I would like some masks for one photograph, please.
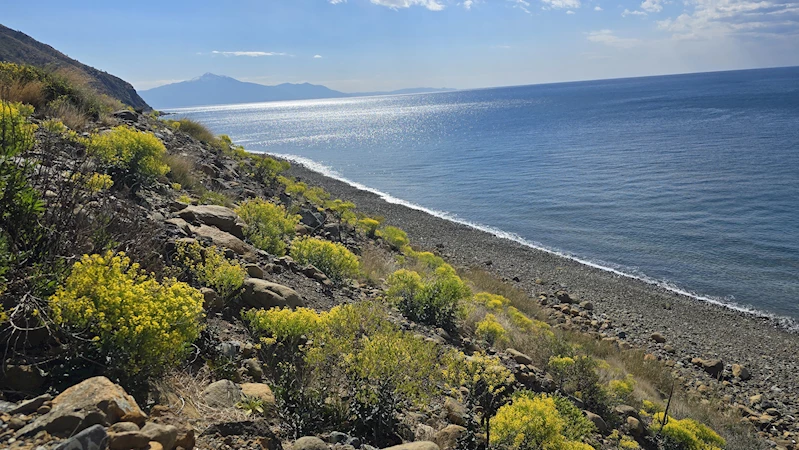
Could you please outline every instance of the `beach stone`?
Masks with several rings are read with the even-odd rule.
[[[733,364],[731,367],[733,376],[743,381],[747,381],[747,380],[751,379],[751,374],[747,368],[741,365],[737,364]]]
[[[288,287],[278,284],[255,278],[249,278],[244,281],[244,288],[240,298],[248,305],[259,308],[268,309],[274,307],[303,307],[305,303],[296,291]]]
[[[436,443],[428,441],[418,441],[416,442],[408,443],[385,448],[384,450],[441,450],[439,446]]]
[[[328,450],[328,446],[325,442],[318,438],[314,436],[306,436],[300,438],[293,443],[292,448],[294,450]]]
[[[651,338],[654,342],[659,343],[664,343],[666,342],[666,338],[660,333],[656,332],[651,335]]]
[[[223,206],[215,205],[191,205],[176,213],[178,217],[188,222],[198,222],[215,227],[222,231],[229,233],[240,239],[244,238],[243,230],[246,226],[232,209]]]
[[[718,379],[722,373],[724,369],[724,365],[721,359],[711,359],[693,358],[690,363],[700,367],[712,377]]]
[[[444,408],[446,415],[448,421],[454,424],[464,426],[466,422],[465,417],[467,414],[467,410],[465,406],[456,400],[451,397],[447,397],[444,404]]]
[[[608,427],[606,423],[602,417],[592,412],[585,410],[583,412],[588,420],[590,420],[596,427],[599,432],[604,435],[608,433]]]
[[[31,436],[43,430],[58,436],[68,435],[85,429],[95,424],[110,425],[120,421],[127,421],[142,425],[147,417],[137,404],[134,398],[127,394],[120,386],[113,383],[105,377],[100,376],[88,379],[67,389],[52,401],[52,408],[50,412],[36,419],[18,432],[18,436]]]
[[[588,311],[592,311],[594,308],[594,306],[592,302],[588,301],[584,301],[580,303],[580,307]]]
[[[242,392],[240,388],[236,384],[229,380],[224,379],[212,383],[203,390],[202,394],[205,401],[208,405],[215,408],[228,407],[233,407],[241,400]]]
[[[517,363],[527,365],[532,365],[532,359],[527,355],[516,350],[512,348],[508,348],[506,351]]]
[[[79,433],[58,445],[54,450],[106,450],[108,443],[108,436],[104,427],[100,424],[96,424],[83,430]]]
[[[573,300],[567,292],[560,290],[555,292],[555,296],[560,302],[565,303],[573,303]]]
[[[466,433],[467,429],[462,426],[450,424],[435,434],[433,441],[439,446],[441,450],[453,450],[457,448],[458,440]]]

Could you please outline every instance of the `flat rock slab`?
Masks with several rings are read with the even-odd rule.
[[[212,226],[231,234],[241,239],[244,238],[243,230],[245,225],[238,216],[232,209],[216,205],[203,205],[195,206],[191,205],[176,213],[177,216],[188,222],[197,223],[197,222]]]
[[[249,278],[244,281],[244,288],[240,298],[248,305],[258,308],[268,309],[275,307],[301,307],[306,305],[303,300],[296,291],[286,286],[255,278]]]

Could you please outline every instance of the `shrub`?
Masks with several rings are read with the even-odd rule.
[[[203,205],[216,205],[220,206],[231,207],[233,203],[229,196],[224,193],[205,189],[206,188],[201,188],[201,193],[198,199],[198,204]]]
[[[130,184],[136,184],[164,175],[169,171],[169,167],[163,160],[166,150],[162,142],[154,135],[148,132],[142,132],[127,126],[117,126],[107,133],[92,136],[87,142],[87,147],[90,153],[98,158],[108,166],[113,176]]]
[[[357,224],[357,228],[368,235],[370,237],[374,238],[377,229],[381,223],[375,219],[368,217],[366,217],[359,220]]]
[[[689,450],[720,450],[726,446],[725,440],[709,427],[694,420],[688,418],[680,420],[671,417],[667,417],[666,424],[662,425],[664,421],[664,413],[659,412],[654,415],[651,427],[653,433],[661,435],[666,444],[666,448],[677,448]]]
[[[377,235],[383,238],[390,246],[396,250],[401,250],[408,246],[410,242],[406,232],[394,226],[387,226],[378,231]]]
[[[244,201],[236,211],[239,216],[247,225],[245,232],[246,237],[257,247],[272,254],[280,256],[284,255],[286,246],[283,240],[286,237],[293,237],[296,226],[299,222],[299,216],[288,214],[282,205],[277,205],[262,199],[257,198]]]
[[[496,342],[500,341],[504,338],[506,331],[502,325],[497,320],[495,315],[491,314],[487,314],[482,321],[477,323],[476,333],[477,337],[485,341],[488,345],[493,346]]]
[[[214,246],[205,248],[200,244],[196,242],[190,244],[178,243],[177,248],[177,262],[187,269],[194,280],[203,285],[214,289],[221,298],[228,299],[236,295],[240,290],[247,275],[246,271],[238,262],[227,259],[223,251]]]
[[[614,379],[609,382],[608,385],[610,395],[614,398],[617,403],[629,403],[632,399],[632,395],[635,388],[636,382],[632,375],[628,374],[623,380]]]
[[[167,122],[171,127],[187,134],[204,143],[211,143],[215,140],[215,136],[209,129],[199,122],[187,118],[183,118],[178,120],[168,120]]]
[[[279,161],[266,155],[253,155],[254,165],[254,176],[267,185],[272,186],[276,183],[280,174],[290,168],[290,163],[287,161]]]
[[[590,445],[568,440],[563,434],[566,423],[560,415],[553,398],[543,395],[534,397],[524,396],[517,396],[512,403],[499,408],[495,417],[491,418],[491,428],[493,432],[489,438],[490,443],[505,449],[520,450],[535,450],[539,449],[556,450],[593,450]]]
[[[339,283],[347,278],[354,278],[359,274],[360,266],[358,258],[343,245],[312,237],[302,237],[292,241],[291,255],[299,264],[312,264],[335,282]]]
[[[403,315],[412,320],[444,328],[450,330],[454,330],[459,309],[459,302],[467,297],[472,293],[449,265],[438,267],[431,275],[423,279],[418,273],[402,269],[391,275],[387,281],[388,287],[386,294],[388,299],[396,303]]]
[[[187,190],[193,192],[203,187],[194,173],[194,163],[189,158],[178,155],[166,155],[163,160],[169,167],[168,177],[173,182],[178,183]]]
[[[504,307],[509,304],[509,300],[506,298],[500,295],[491,294],[486,292],[481,292],[474,295],[474,300],[478,303],[484,305],[487,309],[495,311],[502,311]]]
[[[142,270],[122,253],[107,252],[103,255],[86,255],[75,264],[65,282],[50,299],[54,322],[88,334],[101,353],[109,358],[111,367],[117,366],[132,374],[159,372],[179,362],[185,355],[189,345],[200,335],[203,297],[199,291],[173,279],[166,279],[160,283]]]
[[[356,207],[355,203],[348,201],[344,201],[340,199],[337,199],[325,202],[325,207],[333,212],[339,223],[353,224],[357,222],[357,216],[353,211]]]
[[[298,308],[294,310],[287,308],[273,308],[268,310],[258,309],[250,309],[242,314],[250,327],[266,345],[280,344],[292,347],[299,345],[303,336],[310,336],[320,323],[320,315],[311,309],[305,308]]]

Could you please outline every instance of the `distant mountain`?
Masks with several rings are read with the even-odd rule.
[[[69,57],[50,46],[40,42],[21,32],[0,25],[0,61],[10,62],[48,68],[60,68],[65,67],[75,69],[87,76],[91,86],[100,92],[118,99],[124,103],[140,110],[148,110],[152,108],[139,96],[133,86],[120,78],[81,63]]]
[[[277,101],[334,98],[365,96],[406,94],[414,93],[433,92],[453,90],[445,88],[440,89],[428,88],[406,89],[388,92],[370,92],[350,94],[330,89],[324,86],[306,83],[300,84],[285,83],[273,86],[269,86],[248,82],[243,82],[230,77],[207,73],[199,77],[191,80],[169,84],[140,92],[141,96],[155,108],[171,108],[212,105]]]
[[[143,91],[139,93],[155,108],[183,107],[224,104],[247,103],[275,101],[330,98],[347,96],[347,94],[332,90],[324,86],[306,83],[300,84],[287,83],[274,86],[269,86],[253,83],[240,81],[233,78],[206,73],[200,77],[190,80],[166,85]]]

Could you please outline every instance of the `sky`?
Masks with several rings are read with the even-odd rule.
[[[346,92],[389,90],[416,87],[474,88],[678,73],[799,65],[799,3],[795,0],[291,0],[163,1],[139,0],[132,2],[38,0],[34,9],[26,1],[0,0],[0,23],[23,32],[82,62],[128,80],[139,90],[196,77],[208,72],[263,84],[310,82]]]

